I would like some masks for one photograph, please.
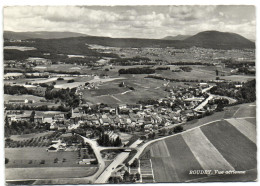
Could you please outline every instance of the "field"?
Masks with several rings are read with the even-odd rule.
[[[46,98],[32,95],[14,95],[4,94],[4,100],[8,102],[10,100],[19,100],[23,99],[34,100],[35,102],[36,103],[41,101],[39,100],[46,100],[44,99]]]
[[[45,168],[25,168],[27,169],[21,168],[9,168],[5,170],[6,178],[6,180],[12,180],[31,179],[44,179],[49,178],[47,179],[60,178],[77,178],[86,177],[91,175],[95,173],[97,169],[96,167],[65,167],[61,168],[57,167],[47,167]]]
[[[252,181],[256,179],[256,168],[257,163],[256,158],[256,154],[257,150],[255,142],[256,137],[255,118],[251,118],[255,115],[251,113],[247,110],[252,110],[256,108],[252,106],[249,106],[253,104],[244,104],[239,106],[229,107],[227,112],[218,112],[216,116],[211,116],[212,122],[202,126],[202,121],[198,121],[193,124],[194,129],[188,128],[184,129],[188,130],[181,133],[150,145],[141,156],[148,156],[147,153],[150,153],[153,167],[155,182],[196,182],[219,181]],[[212,174],[211,175],[203,174],[190,174],[190,170],[220,170],[228,171],[232,170],[237,171],[245,171],[245,174],[225,174],[221,176]],[[248,118],[230,118],[238,112],[241,112],[241,116],[245,116],[250,113]],[[205,123],[210,122],[210,120],[204,120]]]
[[[215,80],[216,76],[215,68],[214,70],[208,69],[205,70],[201,68],[203,66],[199,66],[191,65],[192,71],[190,72],[173,72],[169,70],[167,71],[163,71],[162,76],[164,77],[176,79],[190,79],[207,80]]]
[[[102,103],[109,104],[118,103],[116,104],[123,103],[135,103],[141,100],[152,98],[157,99],[166,96],[168,93],[164,91],[163,83],[164,85],[165,81],[159,80],[144,78],[144,75],[125,75],[120,77],[121,79],[107,79],[107,83],[105,78],[102,84],[98,84],[96,89],[89,89],[91,90],[86,89],[81,91],[83,94],[83,98],[90,102],[95,103]],[[124,81],[125,87],[119,87],[119,84]],[[135,90],[131,90],[127,87],[133,87]],[[100,80],[96,80],[97,82]]]
[[[98,168],[94,165],[79,165],[78,162],[83,156],[84,153],[82,149],[80,158],[77,152],[47,152],[46,148],[5,148],[5,157],[9,159],[9,161],[6,165],[6,179],[10,180],[15,179],[15,180],[20,179],[34,179],[55,178],[78,177],[84,177],[93,174]],[[57,159],[57,162],[54,160]]]
[[[236,119],[233,118],[226,120],[231,124],[239,131],[250,140],[254,143],[256,144],[256,126],[247,121],[243,119]]]
[[[249,170],[255,168],[256,168],[256,145],[234,127],[226,121],[220,121],[222,122],[217,122],[211,125],[203,126],[201,129],[205,135],[218,150],[222,155],[235,169],[236,170]]]
[[[221,80],[222,79],[228,80],[235,81],[245,82],[249,80],[255,79],[255,76],[243,75],[232,75],[230,76],[221,76]]]
[[[86,165],[79,165],[78,162],[82,158],[83,154],[83,151],[81,151],[81,155],[82,156],[78,157],[78,151],[72,152],[67,151],[63,152],[47,152],[46,149],[48,147],[25,147],[23,148],[5,148],[5,157],[9,159],[9,163],[5,166],[8,168],[15,168],[36,167],[80,167],[85,166],[86,168]],[[41,163],[42,160],[46,160],[44,164]],[[56,159],[57,157],[57,161],[58,162],[54,163],[54,159]]]
[[[244,117],[255,117],[256,115],[255,103],[246,103],[248,104],[244,104],[228,107],[224,108],[224,111],[220,112],[216,112],[212,115],[199,119],[197,119],[190,121],[183,125],[183,126],[185,130],[193,128],[204,124],[210,122],[217,120],[224,119],[234,118],[239,117],[237,118]],[[256,123],[255,118],[249,118],[245,119],[250,121],[253,120],[252,122],[253,124]]]
[[[211,143],[199,128],[197,128],[193,130],[182,134],[182,136],[184,140],[198,161],[204,170],[225,170],[223,171],[230,170],[234,170],[234,169],[222,156],[217,150]]]
[[[10,136],[10,140],[11,139],[15,141],[20,141],[27,140],[33,138],[37,138],[45,136],[53,133],[53,131],[46,131],[48,132],[36,133],[25,134],[19,135],[14,135]]]

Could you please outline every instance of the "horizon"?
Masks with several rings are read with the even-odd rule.
[[[144,38],[138,37],[140,38],[134,37],[114,37],[104,36],[100,36],[85,34],[85,35],[86,38],[87,36],[92,37],[104,37],[118,39],[116,38],[123,39],[149,39],[154,40],[152,39],[160,40],[164,40],[164,38],[168,37],[185,36],[181,34],[175,35],[168,35],[161,38]],[[29,33],[42,32],[49,32],[56,33],[54,32],[58,33],[60,32],[60,33],[64,32],[62,33],[71,33],[80,34],[84,34],[84,33],[75,32],[69,31],[27,31],[17,32],[8,30],[4,30],[4,32],[9,32],[20,33],[24,33],[31,32]],[[189,35],[189,37],[191,37],[198,34],[204,32],[208,32],[210,31],[215,32],[213,31],[217,32],[221,32],[222,31],[214,30],[203,30],[205,31],[201,31],[192,35]],[[237,33],[233,32],[223,32],[221,33],[226,33],[237,34],[251,41],[255,42],[255,39],[251,39],[243,36]],[[76,36],[79,37],[84,37],[84,36]]]
[[[255,7],[244,5],[220,5],[216,6],[210,5],[199,6],[195,5],[184,5],[180,6],[18,6],[4,7],[4,31],[23,32],[71,32],[90,35],[91,36],[119,38],[132,38],[155,39],[161,39],[168,36],[187,35],[194,35],[200,32],[211,30],[223,32],[229,32],[238,34],[250,40],[256,40],[256,26]],[[241,10],[244,13],[241,15]]]

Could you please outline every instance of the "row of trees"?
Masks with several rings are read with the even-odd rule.
[[[120,74],[150,74],[155,73],[155,69],[147,68],[131,68],[127,69],[121,69],[117,72]]]
[[[160,76],[153,75],[149,75],[145,78],[150,78],[162,80],[165,80],[173,82],[197,82],[197,83],[201,82],[201,83],[203,82],[212,83],[212,81],[203,80],[201,79],[202,80],[196,79],[177,79],[164,77]]]
[[[44,111],[57,111],[66,112],[70,111],[71,108],[68,106],[61,105],[57,106],[48,107],[48,105],[45,105],[35,106],[23,104],[19,105],[7,104],[5,104],[6,110],[27,110]]]
[[[12,95],[19,94],[17,95],[25,94],[29,94],[34,95],[34,91],[26,88],[22,86],[14,85],[16,86],[4,85],[4,94],[8,94]]]
[[[172,65],[198,65],[209,66],[213,66],[213,64],[211,63],[195,62],[175,62],[173,63],[169,63]]]
[[[157,67],[156,70],[170,70],[170,67]]]

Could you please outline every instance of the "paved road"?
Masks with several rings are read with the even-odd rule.
[[[112,172],[114,172],[117,167],[118,166],[123,163],[128,156],[129,156],[130,152],[123,152],[116,156],[116,157],[113,162],[109,165],[97,179],[94,183],[106,183],[109,178],[110,177]],[[135,142],[131,145],[130,144],[130,148],[136,148],[141,142],[142,144],[142,140],[138,140]]]
[[[208,95],[210,96],[199,105],[193,110],[197,111],[201,109],[207,104],[209,100],[213,99],[215,97],[212,95]]]
[[[100,151],[100,150],[96,141],[89,139],[85,137],[81,136],[83,138],[84,142],[89,144],[92,148],[95,154],[99,164],[99,168],[97,172],[93,175],[87,178],[94,181],[103,171],[105,168],[105,163],[102,158]]]
[[[210,86],[210,87],[203,89],[202,88],[202,93],[206,92],[215,86]]]

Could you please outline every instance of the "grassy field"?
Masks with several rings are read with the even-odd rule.
[[[83,158],[84,152],[82,149],[80,152],[80,158],[78,154],[78,151],[74,152],[47,152],[45,148],[5,148],[5,157],[9,159],[9,161],[6,165],[6,180],[33,179],[41,179],[64,178],[77,178],[89,176],[95,173],[98,169],[96,165],[81,165],[77,162]],[[57,159],[57,162],[54,160]]]
[[[229,76],[221,76],[221,79],[229,80],[233,81],[237,81],[244,82],[255,79],[255,76],[243,75],[233,75]]]
[[[39,100],[47,100],[43,97],[42,97],[31,95],[14,95],[4,94],[4,99],[5,101],[14,100],[19,100],[23,99],[34,100],[35,102],[36,103],[41,101]]]
[[[62,167],[64,168],[56,167],[45,167],[43,168],[25,168],[27,169],[21,168],[9,168],[5,170],[6,180],[11,180],[30,179],[42,179],[67,178],[77,178],[86,177],[92,175],[97,171],[97,167]]]
[[[82,90],[83,98],[92,103],[104,103],[108,104],[119,103],[135,103],[141,100],[152,98],[157,99],[165,96],[169,94],[164,91],[163,85],[165,82],[161,80],[149,79],[145,78],[144,79],[145,75],[125,75],[119,77],[128,79],[116,79],[112,81],[103,83],[98,85],[98,89]],[[127,87],[119,87],[119,84],[123,82]],[[135,90],[131,91],[128,87],[133,87]]]
[[[255,103],[250,103],[226,108],[224,112],[218,112],[208,117],[197,120],[188,124],[184,125],[184,129],[187,130],[196,127],[196,128],[165,139],[161,141],[148,146],[142,155],[145,157],[149,153],[152,159],[155,182],[197,182],[220,181],[252,181],[256,179],[256,164],[257,166],[256,155],[257,149],[256,144],[249,139],[256,136],[255,118],[247,118],[239,119],[235,118],[231,119],[239,123],[232,125],[229,121],[231,117],[238,116],[238,112],[241,117],[255,117]],[[215,175],[208,176],[205,174],[189,174],[189,170],[227,170],[246,171],[246,174],[224,175],[223,176]],[[213,121],[211,123],[202,126],[200,125]],[[225,118],[229,118],[226,122]]]
[[[193,65],[189,67],[193,68],[191,72],[173,72],[169,70],[167,71],[163,71],[159,73],[164,77],[176,79],[190,79],[207,80],[215,80],[216,76],[215,70],[211,69],[204,69],[200,67],[202,66],[195,66]]]
[[[230,170],[234,170],[234,169],[222,156],[218,151],[211,143],[199,128],[190,131],[182,134],[182,136],[195,157],[198,161],[204,170],[219,170],[223,171]]]
[[[171,138],[167,138],[165,141],[169,150],[171,156],[171,160],[174,166],[180,181],[183,182],[189,179],[195,179],[203,177],[203,175],[196,175],[194,174],[190,175],[189,172],[191,170],[201,170],[203,169],[199,163],[196,159],[188,146],[181,135],[178,135]],[[163,166],[158,167],[153,168],[155,169],[160,169]],[[170,172],[173,170],[169,169],[168,171]]]
[[[232,125],[245,136],[249,139],[254,143],[256,144],[257,140],[256,142],[256,126],[247,121],[243,119],[236,119],[233,118],[226,120]]]
[[[240,105],[240,106],[237,112],[235,112],[233,117],[241,118],[242,117],[256,117],[256,103],[254,102],[255,103],[251,103]]]
[[[9,163],[5,165],[8,168],[20,168],[37,167],[41,168],[42,167],[87,167],[92,166],[93,168],[93,165],[79,165],[78,162],[83,156],[84,151],[81,151],[81,155],[79,158],[77,150],[76,152],[67,152],[69,151],[61,152],[48,152],[46,151],[46,147],[29,147],[25,148],[5,148],[5,157],[9,159]],[[57,161],[55,164],[54,161],[57,157]],[[41,164],[42,160],[46,161],[42,163]]]
[[[225,121],[220,121],[222,122],[217,122],[213,124],[201,127],[201,129],[205,135],[216,148],[222,155],[235,169],[236,170],[247,170],[256,168],[256,145],[241,133],[234,127],[232,125]]]
[[[154,173],[156,182],[179,182],[179,178],[176,171],[175,167],[171,159],[171,157],[166,157],[162,158],[152,158],[153,166],[153,167],[157,167],[154,169]],[[160,167],[162,168],[157,168]]]
[[[244,104],[228,107],[224,108],[224,111],[220,112],[216,112],[213,114],[209,116],[199,119],[197,119],[190,121],[183,125],[183,126],[185,130],[193,128],[209,122],[216,121],[214,120],[226,119],[236,117],[241,118],[239,117],[256,117],[256,111],[255,106],[249,106],[251,105],[255,105],[255,103],[246,103],[248,104]],[[255,120],[254,118],[252,119]]]
[[[251,123],[256,126],[256,118],[248,118],[246,119],[245,120]]]
[[[166,144],[164,140],[157,142],[151,147],[151,156],[154,157],[169,157],[170,155]]]

